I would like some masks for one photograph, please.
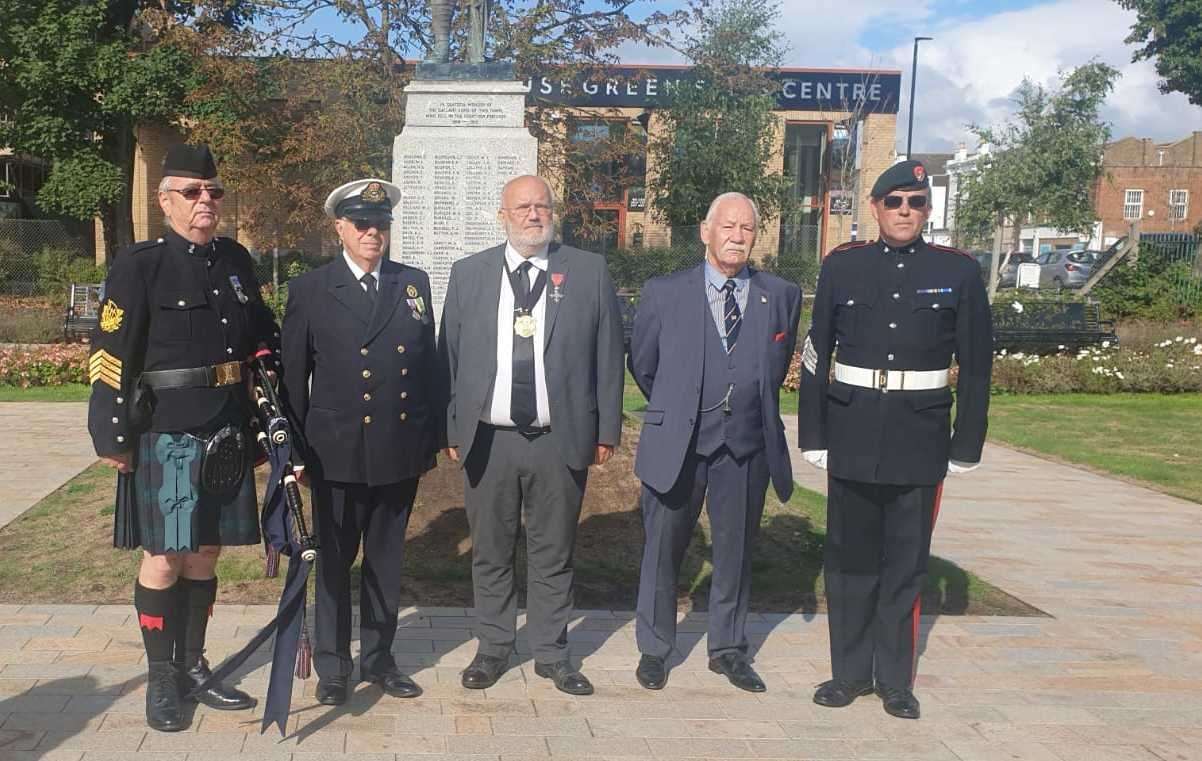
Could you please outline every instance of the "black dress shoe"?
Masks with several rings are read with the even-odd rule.
[[[765,692],[767,687],[752,667],[746,656],[736,652],[728,652],[709,660],[709,669],[713,672],[725,675],[732,685],[750,692]]]
[[[191,666],[180,671],[183,686],[182,690],[185,700],[197,702],[218,710],[243,710],[253,708],[258,701],[239,689],[227,687],[219,681],[201,690],[196,690],[213,675],[205,658],[201,657]]]
[[[661,690],[666,684],[668,673],[665,663],[665,658],[644,654],[641,658],[635,673],[638,683],[643,687],[650,690]]]
[[[508,657],[501,657],[477,654],[467,668],[462,672],[461,683],[463,687],[470,689],[484,689],[494,686],[505,671],[508,663]]]
[[[909,689],[893,688],[878,686],[876,692],[882,699],[884,710],[890,715],[905,719],[918,719],[920,715],[920,705],[918,700]]]
[[[333,676],[326,678],[319,678],[315,695],[318,703],[325,705],[341,705],[346,702],[348,693],[348,679],[344,676]]]
[[[819,685],[813,697],[814,703],[826,707],[839,708],[849,706],[856,698],[871,694],[874,688],[872,682],[852,682],[839,679],[833,679]]]
[[[393,697],[402,698],[413,698],[422,694],[422,689],[406,675],[394,667],[378,674],[362,676],[364,681],[380,685],[385,693]]]
[[[567,659],[551,664],[536,663],[534,668],[535,674],[541,677],[551,679],[560,691],[573,695],[591,695],[594,691],[592,684],[581,672],[573,667]]]
[[[147,670],[149,670],[146,694],[146,718],[148,726],[156,731],[167,732],[182,731],[185,727],[175,666],[169,661],[151,661]]]

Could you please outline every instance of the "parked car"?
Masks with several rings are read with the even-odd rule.
[[[1040,267],[1040,288],[1080,288],[1085,284],[1092,272],[1094,265],[1102,254],[1098,251],[1086,250],[1074,250],[1072,251],[1053,251],[1042,255],[1036,260]]]
[[[1007,261],[1007,255],[1003,253],[1000,265],[1001,267],[999,281],[999,288],[1014,288],[1017,284],[1017,280],[1018,266],[1023,263],[1036,261],[1034,257],[1031,253],[1025,252],[1011,252]]]

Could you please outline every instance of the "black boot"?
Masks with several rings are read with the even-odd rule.
[[[211,708],[222,710],[242,710],[252,708],[257,704],[256,700],[243,691],[225,686],[219,681],[198,692],[191,692],[210,678],[211,671],[205,658],[202,655],[180,672],[181,681],[186,687],[186,699],[199,702]]]
[[[185,728],[178,685],[176,679],[176,669],[170,661],[150,661],[146,695],[146,719],[149,727],[160,732],[176,732]]]

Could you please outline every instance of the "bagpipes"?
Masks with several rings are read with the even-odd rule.
[[[196,688],[196,692],[230,675],[275,634],[271,672],[261,728],[263,733],[270,724],[277,724],[283,736],[291,704],[293,664],[297,678],[308,679],[311,670],[312,650],[305,620],[307,580],[319,548],[315,537],[309,533],[302,500],[292,461],[293,431],[275,387],[267,362],[273,356],[269,348],[258,351],[249,364],[252,371],[255,415],[250,424],[271,468],[263,503],[262,526],[267,553],[267,576],[277,576],[280,555],[289,556],[288,570],[276,617],[257,633],[244,648],[230,656],[217,667],[208,681]]]

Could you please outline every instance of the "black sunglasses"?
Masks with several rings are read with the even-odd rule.
[[[187,200],[193,202],[198,200],[203,192],[207,191],[211,199],[215,200],[219,200],[224,197],[225,193],[224,189],[220,187],[202,186],[191,186],[183,189],[169,189],[173,192],[177,192]]]
[[[352,223],[357,231],[361,233],[367,232],[373,228],[381,232],[386,232],[390,231],[391,219],[381,218],[347,218],[348,221]]]
[[[926,195],[901,196],[895,195],[888,195],[882,201],[883,205],[886,209],[893,210],[899,209],[905,202],[910,209],[919,210],[926,208],[928,204],[928,199]]]

